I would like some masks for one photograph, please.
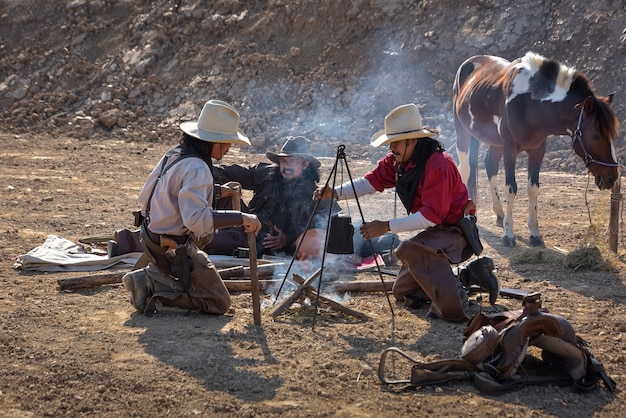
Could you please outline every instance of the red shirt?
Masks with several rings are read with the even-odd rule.
[[[462,180],[456,165],[450,155],[442,152],[434,152],[428,160],[423,177],[420,181],[411,208],[411,213],[421,212],[425,218],[437,224],[455,224],[463,215],[463,211],[469,200],[469,195],[466,187]],[[364,176],[377,191],[381,192],[385,189],[395,187],[395,182],[398,163],[391,152],[386,157],[379,161],[376,167]],[[408,171],[416,167],[412,161],[402,162],[404,170]]]

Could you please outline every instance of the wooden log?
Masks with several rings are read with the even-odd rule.
[[[84,288],[121,283],[123,275],[131,270],[123,270],[121,271],[111,271],[101,274],[87,275],[64,279],[60,279],[57,281],[60,290],[66,290]]]
[[[132,270],[118,270],[116,271],[108,271],[105,273],[99,273],[79,276],[58,280],[59,290],[69,290],[121,283],[123,275]],[[245,277],[250,277],[250,267],[238,266],[221,269],[217,269],[222,278]],[[270,264],[264,264],[257,267],[257,275],[265,277],[274,275],[274,267],[283,263],[272,263]],[[248,290],[252,289],[249,286]]]
[[[507,297],[515,299],[522,299],[530,294],[534,292],[534,291],[526,289],[506,288],[501,288],[499,294],[500,292],[500,296]]]
[[[316,292],[308,288],[307,287],[306,292],[309,296],[311,300],[315,300],[321,304],[319,305],[326,305],[333,309],[341,312],[355,317],[364,321],[366,321],[370,319],[368,315],[348,307],[342,304],[322,295],[318,295]]]
[[[324,287],[323,289],[340,293],[371,293],[382,292],[382,286],[380,281],[353,281],[351,282],[336,282],[328,285],[328,287]],[[230,292],[244,292],[251,291],[251,281],[248,279],[225,279],[223,281]],[[260,290],[266,290],[272,287],[278,288],[282,282],[282,279],[259,279]],[[384,285],[387,291],[390,291],[393,285],[393,281],[385,281]]]
[[[109,272],[98,274],[94,274],[57,280],[60,290],[68,290],[93,287],[121,283],[121,279],[124,274],[129,271],[121,271]],[[246,267],[239,266],[219,270],[227,289],[232,292],[244,292],[251,291],[252,288],[250,279],[245,278],[250,274]],[[382,286],[380,280],[365,280],[363,281],[351,281],[347,282],[341,281],[328,284],[328,289],[340,293],[373,293],[382,291]],[[261,279],[261,277],[269,277],[274,274],[269,269],[265,271],[265,265],[258,266],[259,284],[261,290],[265,290],[271,287],[277,287],[282,283],[283,279]],[[386,291],[391,291],[394,282],[385,279],[384,284]]]
[[[250,271],[253,312],[253,320],[255,325],[261,325],[260,295],[260,290],[258,280],[256,245],[256,235],[252,232],[247,232],[248,240],[250,263]]]
[[[395,280],[386,280],[382,282],[379,280],[369,280],[367,281],[337,282],[328,284],[328,288],[340,293],[345,293],[349,292],[353,293],[364,292],[383,292],[383,285],[384,287],[384,291],[391,291]]]
[[[230,185],[232,189],[236,192],[236,195],[232,197],[233,203],[233,210],[236,211],[241,211],[241,185],[236,182],[232,182],[228,185]]]
[[[250,292],[252,289],[252,285],[251,280],[247,279],[226,279],[222,281],[230,292]],[[278,287],[282,281],[281,279],[259,279],[258,282],[260,290],[266,290],[273,287]]]
[[[218,271],[222,279],[230,277],[241,277],[244,275],[244,271],[245,271],[243,266],[232,266],[234,267],[230,267],[219,269],[218,270]]]

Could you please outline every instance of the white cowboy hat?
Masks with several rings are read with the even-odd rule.
[[[398,106],[386,115],[385,120],[385,129],[378,132],[371,137],[371,145],[376,147],[404,139],[415,138],[430,137],[437,136],[437,132],[423,127],[420,113],[418,108],[414,103]]]
[[[303,136],[299,136],[295,137],[288,137],[286,141],[283,145],[278,154],[271,152],[266,152],[267,158],[278,165],[280,157],[293,156],[298,156],[308,160],[314,168],[319,168],[321,164],[319,160],[318,160],[309,153],[308,141]]]
[[[204,106],[197,121],[189,121],[181,123],[180,127],[184,132],[193,137],[207,142],[224,143],[229,143],[243,145],[251,145],[250,141],[238,127],[240,116],[238,112],[228,103],[218,100],[209,100]]]

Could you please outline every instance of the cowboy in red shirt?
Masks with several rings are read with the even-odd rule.
[[[432,302],[428,316],[441,318],[451,321],[462,321],[467,319],[468,297],[467,292],[452,270],[451,263],[460,263],[473,255],[464,236],[456,224],[467,212],[474,212],[475,208],[469,199],[468,191],[452,158],[444,152],[442,144],[434,138],[439,132],[422,126],[421,116],[416,104],[406,104],[393,109],[385,118],[385,129],[375,134],[371,139],[372,146],[389,145],[390,153],[378,162],[377,166],[362,177],[348,183],[336,187],[332,195],[336,198],[353,198],[394,188],[407,211],[407,216],[386,221],[375,220],[364,224],[360,230],[364,239],[371,239],[390,231],[394,233],[419,231],[416,236],[402,242],[396,250],[396,254],[402,265],[392,290],[395,298],[411,308],[428,301]],[[317,188],[313,199],[330,198],[331,189]],[[488,289],[493,291],[494,283],[489,283]]]

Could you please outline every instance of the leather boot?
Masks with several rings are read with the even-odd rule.
[[[428,299],[422,292],[417,292],[409,295],[405,295],[402,302],[403,306],[410,309],[418,309],[430,301]]]
[[[145,269],[139,269],[126,274],[123,276],[122,281],[125,289],[131,292],[130,299],[131,304],[133,305],[138,312],[143,313],[154,291],[152,284]]]
[[[162,272],[151,262],[144,270],[147,272],[147,279],[150,283],[152,288],[152,292],[147,302],[144,312],[147,315],[151,315],[157,312],[157,302],[160,302],[164,306],[184,307],[171,302],[175,300],[183,294],[187,300],[188,298],[187,294],[182,289],[180,282],[172,276]]]
[[[457,290],[459,295],[459,299],[461,303],[464,312],[468,318],[470,317],[469,312],[469,297],[466,289],[461,283],[457,281]]]
[[[460,302],[465,316],[457,318],[450,318],[446,320],[454,322],[465,322],[470,317],[469,304],[469,299],[468,294],[466,289],[460,281],[456,281],[457,289]],[[426,314],[426,318],[433,320],[440,319],[441,315],[438,311],[435,306],[431,306],[429,310]]]
[[[499,293],[499,282],[493,272],[495,268],[493,261],[490,257],[481,257],[468,264],[465,269],[461,270],[459,277],[459,281],[467,288],[474,284],[489,292],[489,301],[492,306],[496,303]]]

